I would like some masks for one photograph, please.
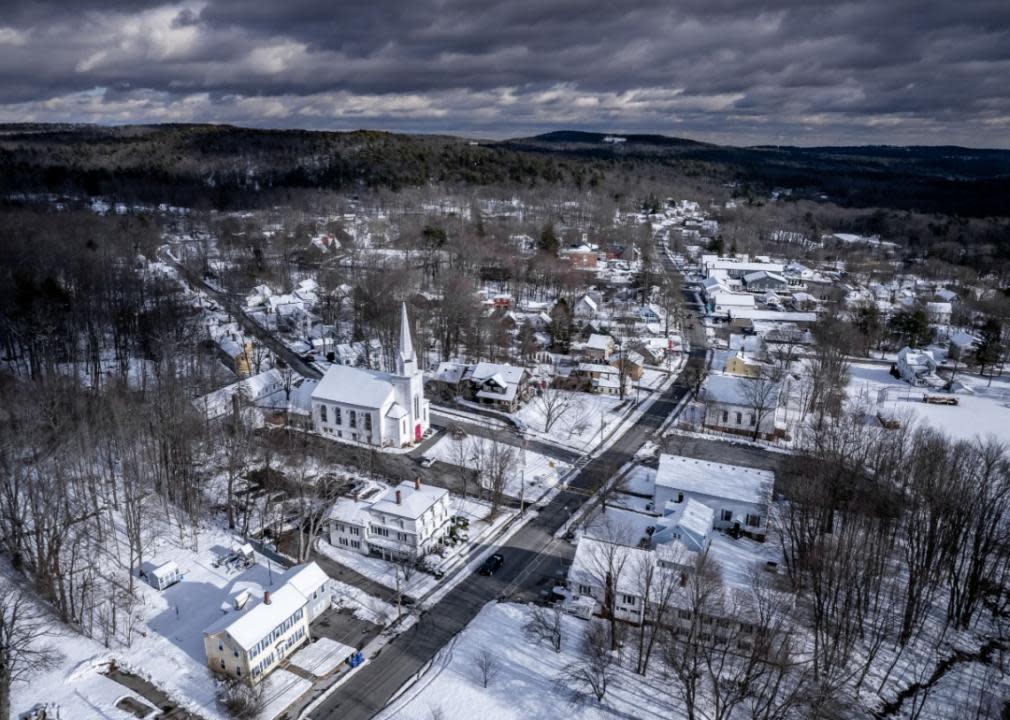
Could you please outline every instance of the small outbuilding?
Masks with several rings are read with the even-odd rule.
[[[157,590],[162,591],[175,584],[183,579],[183,574],[175,561],[169,561],[157,567],[147,573],[148,582]]]

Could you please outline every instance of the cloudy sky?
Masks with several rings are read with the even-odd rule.
[[[327,129],[369,128],[504,137],[562,128],[625,132],[654,132],[736,144],[947,144],[1010,148],[1010,0],[765,0],[607,0],[599,2],[529,0],[474,2],[455,0],[206,0],[168,4],[143,0],[48,2],[2,1],[0,16],[0,121],[73,121],[107,123],[191,121]]]

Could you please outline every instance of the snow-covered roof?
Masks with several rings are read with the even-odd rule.
[[[458,362],[450,361],[444,361],[439,364],[436,369],[431,375],[431,379],[453,385],[458,384],[463,375],[467,369],[467,365]]]
[[[588,295],[584,295],[580,298],[579,302],[584,302],[594,311],[598,310],[598,305],[594,299]]]
[[[731,319],[738,319],[761,320],[788,322],[804,322],[808,323],[816,321],[817,317],[816,313],[810,312],[784,312],[769,310],[762,310],[751,308],[730,308],[729,312]]]
[[[381,499],[372,506],[372,511],[416,520],[448,493],[446,489],[423,484],[418,489],[413,482],[404,481],[394,488],[390,488]],[[396,502],[396,492],[400,492],[400,503]]]
[[[754,395],[747,392],[755,380],[729,375],[712,374],[705,380],[704,387],[705,394],[708,399],[720,403],[734,405],[749,406],[754,404]],[[778,395],[778,389],[769,390],[767,396],[770,404],[775,405],[773,401]]]
[[[160,580],[161,579],[167,578],[179,572],[179,567],[175,561],[168,561],[159,566],[151,571],[152,575]]]
[[[370,501],[358,500],[347,497],[341,497],[336,500],[329,513],[328,517],[332,520],[364,527],[367,523],[368,511],[372,504]]]
[[[608,566],[618,567],[623,566],[622,571],[618,574],[616,591],[639,596],[641,592],[637,578],[636,565],[649,561],[650,551],[646,549],[616,544],[582,535],[579,540],[568,576],[570,583],[576,586],[583,585],[600,588],[604,582]]]
[[[398,420],[408,416],[408,411],[398,403],[394,403],[389,408],[386,413],[386,417]]]
[[[585,347],[596,350],[608,350],[614,343],[613,338],[609,335],[605,335],[592,333],[585,344]]]
[[[395,395],[395,390],[386,373],[343,365],[333,365],[328,370],[311,395],[313,400],[333,402],[375,409],[380,408]]]
[[[726,292],[716,292],[713,297],[713,301],[716,305],[745,308],[753,308],[755,304],[755,297],[750,294],[742,294]]]
[[[275,590],[270,590],[270,603],[264,602],[262,593],[256,598],[251,598],[240,611],[228,613],[204,630],[204,635],[213,635],[224,631],[243,649],[248,650],[254,646],[277,626],[307,604],[308,595],[301,590],[312,587],[317,588],[328,579],[315,562],[305,565],[293,567],[280,578],[280,586]]]
[[[497,378],[506,384],[515,384],[520,382],[525,371],[524,367],[486,362],[479,362],[473,368],[469,375],[474,381],[481,382]]]
[[[746,283],[751,283],[765,279],[769,279],[782,284],[788,283],[782,275],[765,270],[759,270],[747,274],[743,278]]]
[[[281,579],[282,583],[288,583],[308,599],[316,591],[321,588],[328,582],[329,578],[326,574],[314,561],[306,564],[292,567]]]
[[[664,515],[658,522],[672,527],[677,526],[703,537],[710,533],[713,527],[715,513],[711,507],[692,498],[688,498],[685,502],[677,503],[673,501],[668,501],[664,509]]]
[[[711,462],[680,456],[661,454],[656,475],[656,485],[670,488],[700,496],[707,496],[753,504],[768,504],[771,500],[775,475],[770,471],[733,465]]]

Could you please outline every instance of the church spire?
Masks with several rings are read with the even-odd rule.
[[[409,321],[405,301],[401,307],[401,323],[399,343],[398,366],[400,375],[406,375],[411,371],[416,368],[416,363],[412,344]]]

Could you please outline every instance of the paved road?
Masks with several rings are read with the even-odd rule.
[[[241,304],[234,298],[209,284],[197,274],[190,272],[185,266],[173,259],[168,252],[160,252],[161,259],[171,265],[193,286],[198,286],[222,305],[249,334],[255,337],[295,371],[304,377],[317,380],[322,378],[322,373],[317,369],[303,360],[299,355],[291,350],[270,331],[257,324],[245,311]]]
[[[416,625],[393,641],[309,716],[315,720],[366,720],[379,712],[399,689],[418,674],[440,649],[465,627],[487,602],[504,597],[529,596],[543,581],[541,569],[570,554],[554,540],[554,534],[604,481],[610,478],[616,469],[631,459],[647,439],[666,421],[689,390],[679,379],[674,385],[650,406],[637,422],[606,451],[588,463],[552,501],[507,541],[500,549],[506,560],[504,567],[494,577],[484,577],[475,573],[468,576],[441,600],[422,615]],[[693,347],[685,368],[703,369],[706,361],[704,327],[696,320],[692,334]]]

